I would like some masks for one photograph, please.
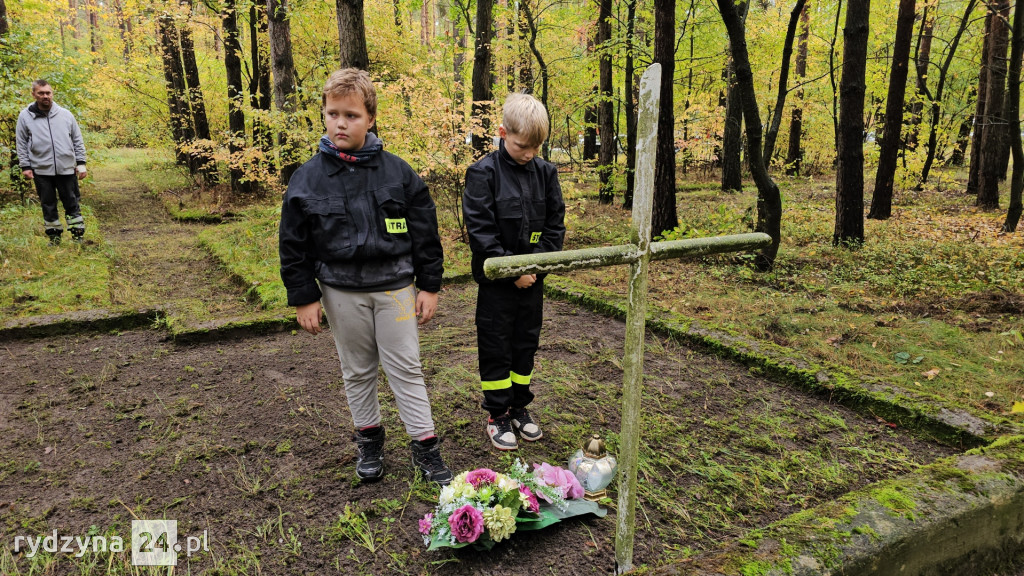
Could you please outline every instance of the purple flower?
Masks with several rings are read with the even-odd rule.
[[[520,493],[526,497],[528,503],[526,507],[527,511],[533,513],[539,512],[540,508],[537,497],[525,484],[520,484],[519,489]]]
[[[469,484],[476,488],[482,483],[495,483],[497,476],[493,470],[485,468],[479,469],[468,472],[465,479]]]
[[[454,511],[448,519],[452,534],[458,542],[473,542],[477,540],[484,531],[484,521],[482,513],[472,506],[467,504]]]
[[[419,532],[424,535],[428,535],[430,532],[432,527],[433,513],[427,513],[423,518],[419,520]]]
[[[548,465],[546,462],[539,465],[535,464],[534,476],[538,478],[545,484],[558,490],[561,496],[566,499],[575,499],[583,496],[584,491],[577,478],[572,473],[565,469],[555,466]],[[544,497],[542,493],[540,497]]]

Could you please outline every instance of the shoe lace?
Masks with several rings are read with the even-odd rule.
[[[360,456],[364,459],[375,459],[379,457],[383,450],[383,442],[375,438],[369,438],[357,437],[356,442],[360,452]]]
[[[520,427],[522,427],[528,424],[533,424],[534,422],[531,417],[530,413],[527,409],[523,408],[523,409],[516,410],[512,413],[512,417],[519,423]]]
[[[439,444],[440,440],[430,448],[421,448],[418,454],[420,466],[433,472],[444,471],[446,467],[440,454]]]
[[[497,430],[497,435],[500,436],[504,435],[505,433],[509,433],[513,432],[510,417],[506,415],[501,417],[493,419],[491,424],[495,426]]]

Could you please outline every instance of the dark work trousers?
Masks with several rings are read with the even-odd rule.
[[[35,174],[33,179],[43,212],[45,230],[47,235],[51,237],[61,235],[63,231],[57,206],[58,196],[63,206],[68,226],[74,236],[80,236],[84,231],[84,225],[79,204],[80,193],[77,174],[49,176]]]
[[[533,371],[535,354],[538,348],[543,316],[543,281],[539,279],[533,286],[523,289],[518,288],[512,283],[479,284],[476,314],[479,366],[484,399],[481,406],[494,418],[503,415],[511,408],[523,408],[533,400],[534,395],[530,390],[530,380]]]

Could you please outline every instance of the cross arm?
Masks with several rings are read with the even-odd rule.
[[[484,274],[491,279],[538,273],[555,273],[637,262],[641,255],[639,249],[633,244],[613,246],[490,258],[484,262]],[[753,250],[768,246],[771,242],[771,237],[762,232],[650,243],[650,259],[655,260]]]

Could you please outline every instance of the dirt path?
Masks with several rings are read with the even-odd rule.
[[[213,319],[242,317],[257,311],[254,306],[246,302],[242,292],[221,267],[198,243],[197,235],[203,224],[180,223],[171,218],[158,198],[147,190],[128,170],[115,166],[99,166],[93,173],[92,190],[85,200],[93,209],[106,240],[113,252],[110,287],[111,301],[115,306],[158,307],[166,310],[169,316],[188,325]]]

